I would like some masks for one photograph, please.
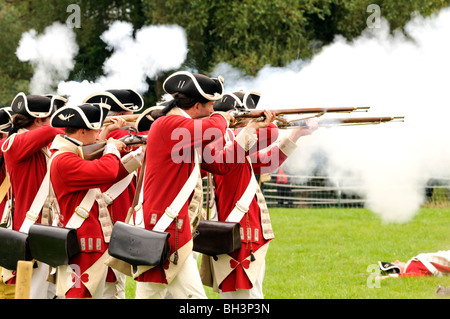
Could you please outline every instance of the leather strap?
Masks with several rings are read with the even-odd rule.
[[[136,219],[135,225],[144,228],[142,207],[143,199],[143,192],[142,188],[145,174],[146,160],[146,152],[145,152],[137,181],[136,188],[133,200],[126,217],[125,223],[131,223],[133,213],[136,212],[135,217],[135,221]],[[138,223],[138,219],[140,219],[139,221]]]
[[[252,169],[252,175],[249,183],[246,189],[239,200],[236,202],[235,206],[231,212],[228,216],[226,220],[228,222],[240,222],[249,209],[249,207],[256,193],[257,188],[258,184],[255,175]]]

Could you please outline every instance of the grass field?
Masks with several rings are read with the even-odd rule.
[[[402,224],[384,224],[377,215],[365,209],[289,209],[271,208],[270,212],[276,238],[272,241],[266,261],[266,273],[263,287],[266,299],[420,299],[442,298],[435,293],[438,284],[450,288],[450,277],[392,278],[378,282],[374,281],[374,265],[379,261],[405,261],[420,253],[450,249],[450,209],[426,208],[420,210],[412,221]],[[127,282],[127,298],[134,298],[134,281],[129,278]],[[209,298],[219,298],[218,294],[207,287],[206,291]]]

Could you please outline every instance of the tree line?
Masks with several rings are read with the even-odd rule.
[[[369,25],[371,14],[377,13],[369,8],[379,8],[379,14],[389,22],[391,30],[402,29],[415,12],[428,16],[450,5],[450,0],[402,0],[396,1],[372,0],[211,0],[107,0],[0,0],[0,106],[8,106],[19,91],[27,92],[33,69],[30,64],[19,61],[15,53],[23,33],[31,29],[41,32],[55,21],[66,22],[70,13],[66,8],[74,3],[80,7],[80,28],[74,28],[79,49],[74,68],[67,80],[92,80],[101,76],[103,62],[111,53],[99,36],[116,20],[131,22],[135,31],[145,25],[168,24],[178,24],[186,30],[189,52],[182,68],[189,68],[205,74],[211,72],[218,63],[225,62],[249,75],[255,75],[264,65],[283,66],[296,59],[309,59],[324,46],[332,42],[337,34],[351,40],[360,35]],[[144,95],[147,106],[159,98],[161,81],[148,79],[149,89]],[[167,77],[162,73],[161,78]]]

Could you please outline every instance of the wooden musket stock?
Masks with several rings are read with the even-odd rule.
[[[103,123],[104,127],[105,125],[109,125],[113,123],[112,120],[114,118],[123,118],[127,123],[131,123],[136,122],[140,115],[141,114],[126,114],[128,115],[124,115],[108,116],[106,117]]]
[[[98,142],[98,143],[87,145],[82,146],[81,149],[83,153],[83,158],[87,160],[92,160],[100,158],[103,154],[107,142]],[[119,139],[121,141],[125,144],[130,147],[137,147],[146,144],[147,140],[145,136],[135,135],[130,134]]]

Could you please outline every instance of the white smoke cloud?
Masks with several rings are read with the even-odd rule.
[[[68,105],[81,103],[87,96],[95,92],[110,89],[134,89],[140,93],[145,93],[148,89],[147,78],[153,79],[158,76],[161,72],[179,68],[184,61],[188,51],[185,30],[176,25],[165,25],[145,26],[137,31],[133,38],[133,24],[126,22],[116,21],[101,35],[101,39],[107,44],[107,48],[112,51],[112,55],[105,61],[103,67],[104,75],[92,82],[86,80],[81,82],[71,81],[58,83],[58,94],[68,96]]]
[[[407,24],[405,34],[396,31],[391,35],[388,23],[383,20],[381,28],[367,30],[351,43],[339,36],[309,61],[295,61],[285,68],[266,66],[254,78],[243,77],[241,73],[225,64],[218,65],[213,75],[222,74],[225,78],[226,91],[230,92],[241,89],[255,90],[263,93],[258,108],[328,107],[335,106],[371,106],[370,113],[357,115],[405,116],[405,122],[366,126],[321,128],[311,136],[299,140],[299,149],[287,161],[287,170],[294,174],[309,175],[315,167],[314,162],[319,151],[327,155],[326,173],[342,186],[351,177],[358,177],[364,183],[359,191],[367,200],[367,207],[378,214],[387,222],[406,222],[414,216],[424,199],[424,188],[429,178],[435,176],[450,176],[450,136],[447,122],[450,114],[450,95],[448,75],[450,71],[450,9],[444,9],[437,15],[427,18],[416,16]]]
[[[258,108],[280,108],[329,106],[371,106],[370,115],[401,115],[406,117],[406,122],[367,126],[322,128],[310,136],[301,139],[298,150],[287,161],[288,171],[295,174],[309,175],[316,166],[317,154],[324,153],[327,158],[325,173],[334,177],[337,183],[344,186],[349,177],[359,177],[364,184],[358,191],[367,199],[368,207],[389,222],[405,222],[412,218],[423,201],[423,189],[428,179],[434,176],[450,176],[450,137],[447,124],[450,100],[448,86],[450,70],[450,9],[444,9],[438,15],[427,18],[416,16],[406,25],[406,35],[399,32],[390,33],[389,26],[384,20],[380,29],[369,29],[351,43],[339,36],[310,61],[294,61],[285,68],[266,66],[254,77],[249,77],[223,63],[218,65],[212,76],[223,75],[227,92],[243,89],[259,91],[263,94]],[[105,75],[94,81],[64,82],[73,66],[73,58],[78,50],[72,30],[56,22],[39,35],[33,29],[24,34],[16,54],[21,61],[28,61],[36,68],[30,87],[31,93],[44,93],[58,83],[57,94],[69,96],[69,104],[77,104],[94,91],[116,88],[133,88],[142,93],[147,90],[146,78],[155,78],[160,72],[178,68],[185,60],[187,53],[187,43],[184,30],[177,26],[146,26],[134,33],[130,23],[116,21],[101,37],[113,54],[102,67]]]
[[[43,94],[52,93],[59,82],[66,79],[69,75],[74,66],[74,58],[78,52],[78,47],[75,41],[75,34],[72,29],[61,23],[56,22],[46,28],[42,34],[39,34],[33,29],[23,34],[16,51],[16,55],[20,61],[28,62],[34,67],[34,73],[30,83],[29,90],[31,94]]]

